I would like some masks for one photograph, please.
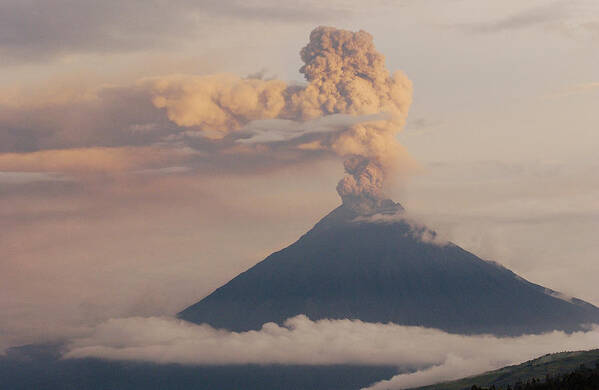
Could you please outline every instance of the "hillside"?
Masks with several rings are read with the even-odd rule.
[[[411,389],[412,390],[470,390],[473,384],[480,387],[487,387],[493,385],[504,388],[519,381],[526,382],[534,378],[543,379],[548,375],[555,376],[559,374],[565,374],[573,371],[583,364],[589,367],[594,367],[595,363],[599,360],[599,349],[587,351],[565,352],[545,355],[536,359],[528,361],[518,365],[509,366],[479,375],[445,383]]]

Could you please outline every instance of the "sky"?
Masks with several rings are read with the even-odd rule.
[[[261,89],[305,86],[300,50],[308,43],[311,30],[320,25],[370,33],[389,70],[401,70],[412,83],[413,96],[403,130],[396,136],[403,153],[384,192],[442,235],[483,258],[499,262],[529,280],[599,305],[599,292],[595,280],[599,270],[599,176],[599,133],[599,6],[594,0],[552,1],[399,0],[361,1],[188,1],[33,1],[0,0],[0,239],[0,311],[0,347],[87,334],[98,325],[113,318],[171,316],[273,252],[290,244],[342,201],[334,189],[344,170],[338,149],[280,149],[226,144],[223,128],[210,128],[205,120],[178,114],[178,99],[187,93],[196,98],[188,85],[204,86],[223,76],[233,85],[255,79]],[[248,131],[332,129],[354,119],[341,115],[329,119],[310,116],[304,127],[266,113],[262,123],[252,110],[238,126]]]

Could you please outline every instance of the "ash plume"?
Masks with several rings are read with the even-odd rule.
[[[337,190],[344,204],[350,205],[359,211],[367,213],[371,210],[378,208],[379,204],[384,198],[383,192],[384,178],[384,172],[378,161],[362,156],[352,156],[344,161],[344,165],[345,171],[349,174],[340,180],[337,186]]]
[[[412,82],[401,72],[390,73],[386,67],[384,56],[375,49],[372,36],[364,31],[354,32],[321,26],[311,31],[309,43],[299,52],[304,63],[300,70],[307,82],[306,86],[287,85],[284,81],[244,78],[228,75],[198,76],[176,76],[150,80],[154,106],[165,109],[170,120],[181,126],[198,128],[207,138],[219,139],[244,133],[250,137],[237,139],[246,144],[278,143],[275,147],[294,148],[298,150],[320,150],[344,157],[346,174],[336,187],[344,203],[355,209],[364,211],[375,209],[384,198],[383,191],[385,185],[404,153],[395,136],[404,125],[412,99]],[[319,132],[297,132],[297,134],[268,136],[264,132],[252,133],[251,121],[270,119],[282,119],[301,122],[335,114],[341,114],[367,118],[339,129]]]
[[[193,126],[201,129],[208,138],[221,138],[230,132],[238,130],[252,120],[274,118],[281,117],[287,103],[285,96],[288,92],[288,87],[284,82],[276,80],[244,79],[237,76],[222,75],[196,76],[175,75],[151,81],[154,93],[153,104],[159,108],[166,108],[169,119],[180,126],[189,127]]]

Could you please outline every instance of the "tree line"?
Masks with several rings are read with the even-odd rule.
[[[553,375],[547,375],[544,380],[533,378],[525,382],[519,381],[512,385],[508,385],[504,388],[493,385],[487,388],[473,385],[470,390],[595,390],[599,389],[599,361],[597,361],[594,368],[589,368],[584,365],[569,373],[552,376]]]

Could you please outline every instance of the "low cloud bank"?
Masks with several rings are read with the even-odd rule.
[[[264,324],[261,330],[238,333],[215,329],[207,325],[196,325],[175,319],[161,317],[112,319],[100,325],[87,337],[76,340],[70,346],[65,358],[95,358],[189,364],[215,365],[230,364],[298,364],[321,365],[335,364],[394,365],[417,369],[412,373],[399,375],[389,380],[374,384],[370,389],[401,389],[461,377],[523,361],[551,352],[587,349],[599,347],[599,327],[592,327],[587,331],[568,334],[559,331],[538,335],[529,335],[513,338],[500,338],[488,335],[466,336],[446,333],[436,329],[385,324],[366,323],[358,320],[326,320],[312,321],[303,314],[287,320],[283,326],[272,323]]]

